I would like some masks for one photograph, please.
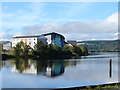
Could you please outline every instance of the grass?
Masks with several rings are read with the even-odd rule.
[[[65,90],[115,90],[113,89],[117,90],[120,90],[120,84],[120,83],[111,83],[113,84],[108,84],[98,85],[86,86],[80,87],[70,88],[66,88]],[[64,89],[60,89],[60,90],[64,90]],[[118,89],[118,88],[119,88],[119,89]]]
[[[82,87],[74,89],[75,90],[107,90],[112,89],[112,90],[116,88],[120,88],[120,83],[118,83],[114,84],[102,85],[90,86]]]

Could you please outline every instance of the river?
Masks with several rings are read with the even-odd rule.
[[[24,59],[10,60],[2,61],[0,64],[1,65],[2,63],[2,67],[0,69],[0,76],[3,76],[0,79],[0,80],[2,84],[1,88],[62,88],[82,86],[91,85],[103,84],[112,83],[118,82],[118,53],[116,52],[101,52],[95,53],[95,52],[88,56],[83,56],[79,58],[74,59],[54,60],[36,60]]]

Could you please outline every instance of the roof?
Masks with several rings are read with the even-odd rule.
[[[42,34],[44,36],[51,35],[55,34],[53,35],[58,35],[64,38],[64,36],[60,34],[53,32],[52,33]]]
[[[39,37],[43,35],[35,35],[33,36],[17,36],[12,38],[28,38],[35,37]]]
[[[40,35],[28,36],[17,36],[12,38],[25,38],[38,37],[42,36],[53,35],[54,34],[59,35],[64,38],[64,36],[60,34],[53,32],[51,33],[49,33]]]

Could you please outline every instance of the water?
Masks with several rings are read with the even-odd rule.
[[[106,52],[102,53],[98,52],[100,53],[93,53],[93,54],[88,56],[84,56],[80,58],[74,59],[55,60],[32,60],[27,59],[21,60],[23,59],[12,60],[2,61],[3,66],[4,67],[0,68],[0,75],[2,72],[2,88],[61,88],[72,87],[81,86],[92,85],[108,83],[113,83],[118,82],[118,53],[116,52]]]

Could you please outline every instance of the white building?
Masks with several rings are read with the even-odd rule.
[[[60,34],[52,32],[53,33],[49,33],[35,36],[23,36],[13,37],[12,42],[12,47],[15,47],[18,42],[22,41],[28,45],[32,48],[34,48],[35,44],[37,44],[38,41],[42,41],[44,44],[48,44],[57,45],[61,47],[63,47],[65,44],[65,40],[64,36],[63,36]]]
[[[14,37],[12,40],[12,47],[15,47],[17,43],[20,43],[18,42],[22,41],[26,44],[30,46],[32,48],[34,48],[35,44],[37,44],[38,41],[40,41],[44,43],[45,44],[47,44],[47,38],[43,36],[21,36],[17,37]]]
[[[12,46],[12,43],[9,41],[1,41],[0,43],[1,43],[4,50],[10,50]]]

